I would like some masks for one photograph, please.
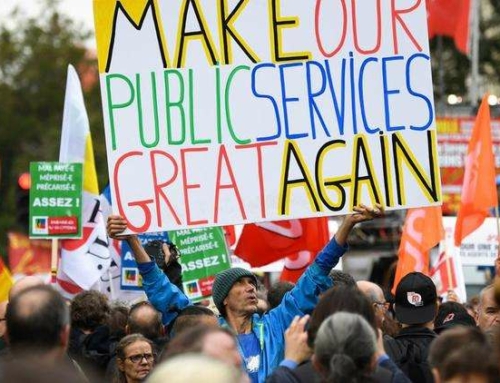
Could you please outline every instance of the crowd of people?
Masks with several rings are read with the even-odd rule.
[[[190,302],[178,284],[171,281],[167,272],[150,257],[135,235],[123,235],[128,223],[121,216],[110,216],[107,225],[108,235],[128,242],[137,261],[147,299],[131,306],[118,302],[109,302],[106,296],[96,291],[83,291],[68,302],[53,288],[32,275],[17,281],[11,289],[8,303],[0,304],[0,382],[125,382],[213,383],[237,382],[309,382],[347,383],[351,382],[436,383],[468,382],[489,383],[500,382],[500,308],[494,284],[484,287],[476,302],[467,305],[450,292],[447,302],[441,302],[432,279],[418,272],[407,274],[399,283],[393,298],[377,284],[367,281],[355,281],[349,274],[333,269],[347,249],[347,237],[355,224],[383,215],[383,209],[377,205],[372,208],[361,205],[352,214],[345,217],[336,234],[318,255],[296,284],[279,282],[270,288],[265,301],[261,297],[258,278],[248,270],[234,267],[216,274],[212,289],[214,309]],[[168,262],[169,246],[164,249]]]

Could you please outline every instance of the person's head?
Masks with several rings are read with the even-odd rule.
[[[85,332],[93,332],[99,326],[105,324],[110,313],[110,307],[107,296],[95,290],[81,292],[75,296],[71,302],[71,323],[72,327],[77,328]]]
[[[340,270],[334,269],[332,269],[329,274],[334,286],[339,287],[341,286],[356,287],[356,282],[352,276],[350,274]]]
[[[177,286],[183,292],[182,273],[182,268],[178,261],[180,256],[179,250],[175,244],[169,241],[161,240],[152,240],[144,245],[144,249],[150,257],[166,275],[169,278],[170,282]]]
[[[23,383],[88,383],[89,381],[81,374],[75,373],[75,368],[69,359],[61,361],[60,363],[54,364],[47,363],[46,359],[38,358],[32,358],[28,360],[20,358],[11,360],[7,363],[3,363],[2,368],[3,373],[0,377],[0,381],[4,382]]]
[[[126,329],[126,333],[129,334],[138,333],[153,341],[165,335],[164,327],[162,323],[161,313],[154,308],[150,302],[143,301],[133,305],[130,309]]]
[[[223,317],[227,317],[227,312],[229,311],[245,315],[251,315],[257,312],[257,307],[258,301],[256,292],[257,290],[257,280],[254,274],[247,270],[242,268],[231,268],[218,273],[215,278],[212,288],[212,296],[215,304],[219,312]]]
[[[489,285],[483,289],[480,293],[479,298],[479,303],[477,309],[477,315],[476,319],[477,323],[481,330],[486,331],[498,326],[500,322],[500,308],[497,304],[494,298],[494,285]]]
[[[267,298],[269,305],[270,310],[276,307],[282,302],[283,296],[295,286],[294,283],[287,281],[278,281],[271,286],[268,291]]]
[[[409,325],[432,326],[435,317],[437,312],[438,302],[436,287],[432,279],[420,272],[412,272],[402,278],[396,288],[395,301],[394,307],[396,319],[404,325]]]
[[[118,381],[125,383],[140,382],[146,378],[154,366],[156,356],[154,346],[152,342],[141,334],[130,334],[121,339],[116,348],[117,364],[119,377]]]
[[[361,381],[362,377],[368,377],[375,367],[375,354],[377,347],[377,339],[374,328],[359,314],[344,312],[337,312],[323,321],[317,333],[314,345],[313,365],[319,372],[325,381],[333,383],[344,383]]]
[[[49,285],[36,285],[27,288],[16,294],[9,303],[6,314],[7,338],[13,354],[29,354],[53,356],[55,361],[64,354],[69,340],[69,310],[63,297]]]
[[[341,311],[355,313],[359,314],[365,318],[375,331],[377,330],[376,318],[371,304],[364,294],[355,287],[342,286],[331,288],[324,293],[320,299],[313,312],[310,319],[307,331],[308,337],[307,343],[312,349],[318,329],[326,318],[335,313]]]
[[[178,259],[180,255],[179,251],[176,245],[169,241],[154,239],[156,240],[151,240],[144,245],[144,249],[150,257],[158,266],[161,269],[165,272],[167,268],[170,261]]]
[[[190,383],[194,382],[213,383],[234,383],[243,382],[244,375],[241,370],[209,356],[200,354],[182,354],[174,357],[162,363],[156,368],[148,379],[148,383],[161,383],[165,382],[174,383]]]
[[[358,281],[357,284],[358,289],[367,297],[372,304],[377,320],[377,326],[381,329],[386,315],[389,303],[386,301],[384,293],[380,286],[372,282],[368,281]]]
[[[14,283],[9,291],[9,301],[11,300],[18,294],[25,289],[26,289],[33,286],[40,286],[45,284],[42,278],[41,278],[37,276],[26,276],[21,278]]]
[[[201,324],[214,327],[218,327],[219,325],[217,317],[213,311],[206,307],[194,305],[190,305],[180,311],[179,315],[176,317],[171,329],[170,334],[172,336],[176,336],[186,330],[194,327]]]
[[[239,352],[236,338],[233,332],[226,328],[198,325],[174,337],[167,346],[165,350],[162,354],[162,360],[167,360],[180,354],[193,353],[201,353],[213,357],[238,368],[242,368],[242,360]]]
[[[439,306],[437,314],[434,321],[434,328],[435,332],[440,333],[456,326],[468,326],[475,327],[476,325],[474,318],[470,316],[465,307],[461,304],[457,302],[450,302],[452,301],[443,303]]]
[[[475,327],[469,327],[457,326],[444,332],[431,343],[428,359],[431,366],[436,383],[466,382],[489,383],[498,382],[499,371],[495,361],[493,349],[489,343],[485,334]]]
[[[122,303],[118,302],[111,306],[110,314],[107,320],[107,324],[109,328],[111,334],[121,337],[125,335],[126,327],[128,319],[129,311],[129,307]]]
[[[464,305],[469,313],[469,314],[475,318],[477,317],[477,310],[479,303],[479,295],[474,295],[476,296],[471,297],[467,303],[467,304]]]

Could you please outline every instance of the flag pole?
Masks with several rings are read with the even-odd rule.
[[[450,263],[449,240],[447,235],[445,235],[445,237],[443,241],[442,241],[444,249],[445,259],[446,271],[449,283],[447,284],[452,287],[453,280],[451,264]],[[452,252],[450,253],[453,255],[455,254],[456,248],[457,247],[454,247]]]
[[[497,204],[495,207],[495,217],[497,232],[497,242],[498,248],[500,251],[500,219],[498,201]],[[497,258],[498,256],[498,250],[497,252]],[[497,198],[498,200],[498,197]]]
[[[471,105],[472,107],[476,107],[478,103],[479,95],[479,45],[480,25],[479,21],[480,15],[480,0],[471,0],[471,4],[472,10],[470,20],[472,26],[471,31],[472,29],[471,38],[472,36],[471,58],[472,64],[471,83],[469,96]]]
[[[51,282],[52,284],[56,284],[56,280],[58,267],[58,241],[57,237],[52,239],[51,254]]]
[[[453,284],[452,268],[451,263],[450,255],[447,251],[445,254],[445,259],[446,269],[448,280],[448,285],[451,287]]]

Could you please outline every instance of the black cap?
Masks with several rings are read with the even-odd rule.
[[[431,278],[419,272],[411,272],[401,279],[396,289],[395,302],[395,313],[397,320],[401,323],[411,325],[418,324],[422,324],[433,321],[436,314],[437,306],[436,308],[437,294],[436,287]]]
[[[466,309],[462,304],[455,302],[446,302],[439,306],[438,312],[434,321],[435,328],[435,332],[439,333],[447,329],[451,328],[455,326],[464,326],[475,327],[476,325],[474,318],[470,316]]]

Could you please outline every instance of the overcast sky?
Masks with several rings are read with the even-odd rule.
[[[92,8],[93,0],[62,0],[59,7],[61,11],[76,21],[81,22],[88,28],[94,30],[93,19],[93,10]],[[31,15],[36,14],[40,7],[44,2],[40,0],[0,0],[0,18],[4,17],[16,6],[20,7],[22,10]],[[95,42],[93,38],[89,43],[90,45],[95,46]]]

